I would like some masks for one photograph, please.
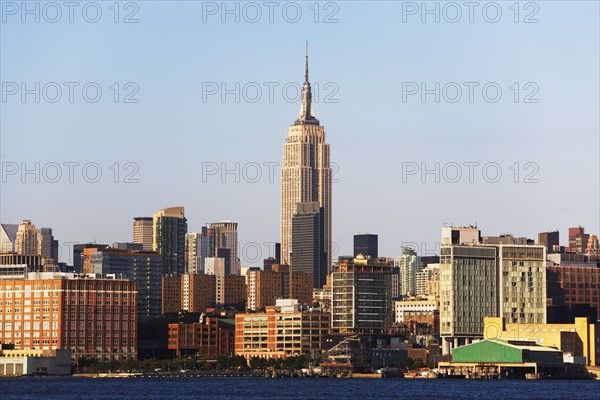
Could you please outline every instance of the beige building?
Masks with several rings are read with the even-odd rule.
[[[153,250],[153,217],[135,217],[133,223],[133,243],[139,243],[143,245],[143,250],[149,251]]]
[[[258,313],[236,313],[235,346],[235,354],[240,355],[249,360],[253,357],[268,358],[285,358],[289,356],[307,355],[317,358],[324,346],[326,337],[329,332],[329,323],[330,317],[329,313],[300,304],[294,299],[278,299],[276,306],[268,307],[266,312]]]
[[[292,218],[297,209],[297,204],[316,201],[324,210],[324,243],[328,269],[331,264],[331,249],[332,225],[331,221],[332,189],[331,185],[332,175],[330,164],[330,148],[326,140],[324,128],[314,116],[312,108],[312,96],[308,73],[308,52],[306,56],[305,79],[302,94],[302,103],[299,117],[289,128],[286,142],[283,146],[283,164],[281,174],[281,264],[290,264],[290,253],[292,249]]]
[[[531,324],[507,323],[506,318],[496,317],[485,317],[484,322],[484,339],[498,340],[535,341],[538,345],[556,348],[566,353],[570,353],[574,356],[580,356],[585,357],[587,365],[600,366],[600,346],[599,335],[600,323],[590,323],[586,317],[576,317],[574,323],[556,324]]]
[[[416,295],[432,295],[439,299],[439,263],[432,263],[426,267],[422,270],[416,273]]]
[[[15,244],[15,249],[18,254],[25,255],[38,255],[38,246],[37,231],[36,226],[32,224],[30,220],[23,220],[23,222],[19,225]]]
[[[525,324],[546,324],[546,275],[545,246],[523,245],[498,245],[499,293],[500,316],[505,318],[507,322]]]
[[[202,251],[201,247],[202,243],[202,233],[193,232],[186,234],[186,257],[185,261],[186,265],[185,270],[187,274],[193,274],[204,273],[202,255]]]

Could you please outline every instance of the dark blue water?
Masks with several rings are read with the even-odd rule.
[[[56,378],[19,378],[15,379],[0,379],[0,399],[61,399],[92,400],[125,399],[129,400],[144,399],[165,399],[172,400],[195,399],[234,399],[238,400],[269,399],[359,399],[363,400],[394,399],[428,400],[433,399],[476,399],[480,400],[535,399],[545,400],[558,399],[600,399],[600,381],[540,381],[480,380],[392,379],[388,380],[374,379],[275,379],[253,378],[166,378],[143,379],[139,378],[120,379]]]

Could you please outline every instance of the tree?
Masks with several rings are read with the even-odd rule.
[[[271,358],[270,357],[267,361],[267,367],[275,369],[279,369],[281,367],[279,359]]]
[[[306,356],[305,355],[301,355],[297,357],[296,356],[294,364],[294,368],[299,369],[300,369],[304,368],[308,366],[308,360]]]
[[[216,368],[221,370],[230,368],[229,367],[229,358],[226,356],[222,356],[224,355],[217,357],[217,363]]]
[[[250,368],[255,369],[262,369],[266,368],[267,364],[267,360],[264,359],[259,357],[252,357],[250,361]]]
[[[406,359],[405,364],[408,370],[413,369],[415,361],[411,358],[410,357]]]

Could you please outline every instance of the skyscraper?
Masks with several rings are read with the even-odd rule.
[[[355,258],[343,259],[334,266],[331,276],[332,293],[331,310],[331,327],[334,332],[347,333],[380,333],[391,327],[393,313],[392,290],[392,262],[384,259],[366,259],[363,255]]]
[[[201,246],[202,242],[202,234],[194,232],[186,234],[186,274],[193,274],[204,273],[204,259],[202,256]]]
[[[292,241],[291,268],[292,272],[300,272],[313,274],[313,288],[321,289],[326,282],[326,278],[328,274],[327,261],[327,256],[324,250],[324,215],[323,208],[319,207],[319,203],[315,201],[307,203],[298,203],[297,210],[292,219]]]
[[[369,257],[374,259],[378,258],[378,235],[374,234],[358,234],[354,236],[354,258],[359,254],[363,254],[367,258]]]
[[[308,72],[308,48],[307,46],[305,70],[305,79],[302,93],[301,108],[299,117],[289,128],[286,142],[283,146],[283,163],[281,177],[281,263],[290,264],[290,254],[292,250],[292,218],[297,209],[297,204],[316,201],[323,209],[325,238],[324,243],[328,270],[331,263],[331,236],[332,228],[331,219],[332,189],[331,185],[330,150],[326,137],[324,128],[314,116],[312,108],[312,95]]]
[[[51,228],[37,228],[37,254],[43,257],[48,260],[52,260],[54,262],[58,262],[58,241],[54,239]]]
[[[23,220],[21,224],[19,225],[15,244],[15,249],[18,254],[25,255],[38,255],[38,248],[37,231],[36,226],[32,224],[30,220]]]
[[[211,237],[211,245],[212,247],[210,256],[229,258],[227,268],[227,275],[240,275],[241,266],[238,257],[238,240],[237,223],[229,221],[222,221],[224,222],[211,223],[208,228],[208,233]],[[219,255],[219,249],[230,249],[228,257],[225,252],[221,250],[221,255]]]
[[[143,246],[143,250],[151,251],[153,248],[153,217],[135,217],[133,223],[133,243],[141,243]]]
[[[161,253],[163,260],[162,265],[164,274],[182,275],[185,270],[185,236],[187,232],[187,220],[184,215],[184,207],[173,207],[160,210],[153,215],[153,250]]]
[[[399,296],[415,296],[417,289],[416,277],[418,272],[422,271],[422,264],[421,259],[412,248],[406,247],[403,250],[403,254],[395,260],[395,265],[399,270]]]

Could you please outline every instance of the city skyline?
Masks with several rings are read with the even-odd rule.
[[[277,97],[270,103],[264,82],[293,83],[301,87],[300,66],[305,38],[311,42],[311,73],[319,91],[318,114],[332,134],[334,207],[333,257],[352,253],[352,235],[361,232],[378,233],[380,253],[395,258],[407,243],[416,243],[423,252],[438,252],[439,228],[445,223],[461,226],[476,223],[490,234],[510,233],[535,239],[540,231],[559,229],[564,246],[568,227],[582,225],[590,232],[599,232],[597,175],[598,113],[598,4],[563,5],[543,2],[535,24],[514,23],[507,7],[498,25],[477,19],[474,23],[421,22],[419,14],[402,21],[401,5],[382,4],[375,10],[360,4],[339,3],[338,24],[315,23],[308,16],[297,25],[284,21],[255,25],[207,16],[207,22],[160,4],[141,4],[137,25],[90,24],[2,23],[2,82],[82,82],[98,81],[105,93],[102,102],[56,102],[4,99],[0,124],[3,167],[0,222],[17,224],[28,218],[39,227],[51,227],[65,261],[66,243],[131,241],[131,218],[184,204],[190,232],[198,232],[207,221],[232,220],[239,224],[240,260],[248,266],[259,266],[268,255],[266,243],[279,242],[279,175],[282,141],[301,96]],[[502,100],[494,104],[477,97],[474,102],[435,102],[432,94],[422,103],[418,94],[402,100],[407,84],[461,82],[472,82],[498,82],[503,90]],[[207,95],[206,90],[214,82],[230,87],[259,82],[264,96],[254,104],[248,96]],[[32,168],[35,163],[62,165],[62,180],[53,184],[42,176],[38,184],[31,174],[22,179],[20,167]],[[112,82],[135,82],[139,87],[138,104],[112,103]],[[101,166],[102,179],[94,184],[81,179],[81,167],[92,161]],[[496,183],[487,182],[480,169],[488,162],[500,165],[503,179]],[[538,84],[537,103],[522,103],[527,81]],[[259,245],[262,254],[253,261],[241,251],[252,242]],[[480,162],[473,184],[468,181],[465,163]],[[201,39],[204,28],[223,35],[214,44]],[[452,163],[462,166],[462,181],[450,183]],[[253,163],[260,165],[261,179],[253,184],[242,172],[254,173]],[[158,21],[168,23],[162,39],[150,30]],[[79,162],[73,184],[67,179],[68,162]],[[430,168],[440,162],[439,183],[433,174],[422,176],[423,167]],[[566,140],[582,143],[577,152],[564,153]],[[52,58],[66,45],[78,50],[63,58]],[[221,178],[223,167],[231,169],[239,162],[241,172]],[[518,81],[522,99],[514,104],[511,86]],[[31,40],[43,37],[47,52],[39,53]],[[583,199],[576,203],[562,185],[576,189]],[[403,163],[419,171],[402,179]],[[113,47],[101,46],[106,37],[117,38]],[[361,187],[372,192],[363,197],[354,195]],[[202,56],[188,55],[187,46],[199,50]],[[163,143],[177,152],[160,154]],[[16,175],[5,175],[14,164],[20,169]],[[370,30],[354,29],[362,23],[374,27]],[[190,4],[190,10],[202,13],[199,5]],[[448,65],[442,72],[439,68],[439,59]],[[176,14],[178,25],[166,20]],[[125,183],[129,174],[139,182]],[[525,182],[530,173],[538,182]],[[143,45],[156,39],[155,47]],[[216,165],[216,174],[206,173]]]

